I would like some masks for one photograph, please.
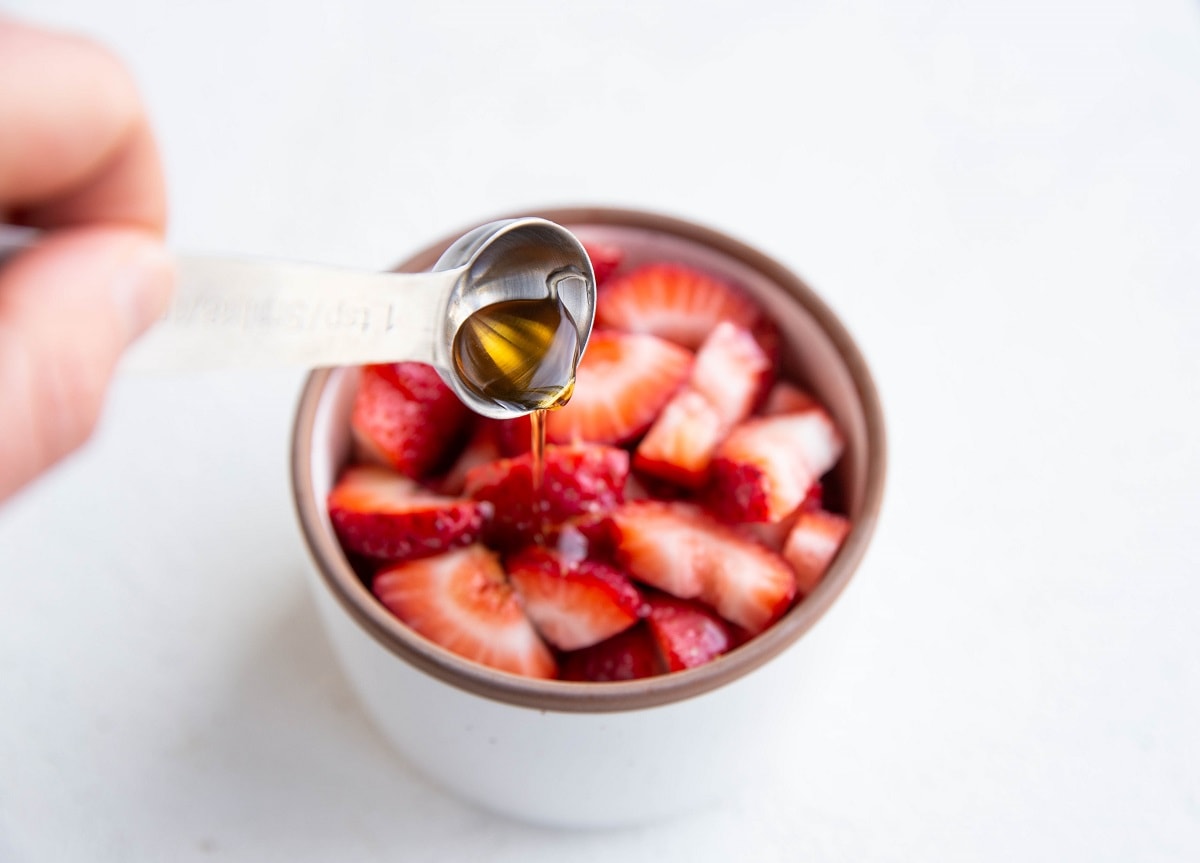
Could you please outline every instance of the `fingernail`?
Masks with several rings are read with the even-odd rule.
[[[118,272],[113,282],[113,296],[125,330],[126,342],[132,342],[164,313],[169,302],[174,282],[174,265],[172,257],[161,245],[147,244],[130,258]]]

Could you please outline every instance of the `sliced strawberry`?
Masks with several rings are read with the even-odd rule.
[[[777,522],[748,522],[735,525],[735,529],[740,533],[757,541],[773,551],[782,552],[785,543],[800,513],[811,510],[818,510],[822,508],[823,494],[823,484],[817,480],[809,489],[799,507]]]
[[[470,439],[446,474],[436,484],[436,489],[443,494],[454,495],[462,494],[465,487],[467,473],[475,468],[498,459],[503,455],[498,437],[499,422],[480,418]]]
[[[801,412],[814,409],[821,409],[821,405],[811,394],[786,381],[779,381],[770,389],[761,411],[763,416],[770,416]]]
[[[778,522],[800,505],[812,485],[835,464],[843,449],[843,438],[827,413],[820,408],[800,413],[750,419],[735,428],[717,450],[712,466],[713,478],[710,497],[714,511],[727,520],[735,522]]]
[[[634,466],[638,472],[692,489],[699,488],[706,483],[711,459],[725,432],[719,413],[699,392],[685,388],[670,401],[635,451]]]
[[[506,560],[505,567],[511,582],[521,597],[527,614],[544,639],[559,650],[573,650],[591,646],[633,625],[638,619],[642,603],[641,596],[626,575],[611,566],[592,560],[572,560],[552,550],[532,545]]]
[[[541,487],[534,491],[532,458],[529,454],[486,464],[467,472],[466,495],[493,505],[494,513],[488,535],[489,541],[504,547],[513,547],[546,540],[555,526],[577,516],[604,514],[620,504],[629,470],[629,454],[624,450],[600,445],[583,445],[578,447],[546,446]]]
[[[638,624],[614,636],[591,647],[561,655],[560,676],[562,680],[601,682],[624,681],[649,677],[664,673],[665,667],[647,627],[643,624]]]
[[[700,393],[719,411],[722,420],[729,429],[748,416],[763,379],[772,370],[772,361],[752,333],[729,322],[722,322],[711,331],[697,353],[688,387]]]
[[[749,414],[762,387],[762,377],[771,371],[771,362],[750,332],[728,322],[721,322],[714,328],[697,353],[688,382],[669,402],[637,448],[634,466],[640,471],[695,489],[706,483],[712,456],[729,431]]]
[[[444,648],[469,659],[508,672],[541,678],[550,678],[556,675],[556,664],[552,654],[527,618],[495,555],[479,544],[433,557],[402,563],[382,569],[373,580],[372,591],[390,611],[420,634]]]
[[[677,671],[705,664],[733,647],[734,640],[728,625],[716,614],[700,604],[663,595],[654,595],[646,598],[649,606],[648,625],[669,671]]]
[[[729,321],[749,330],[773,331],[774,327],[764,319],[757,304],[738,288],[705,273],[680,264],[656,263],[642,266],[612,280],[597,295],[596,326],[629,332],[650,333],[694,350],[699,347],[716,325],[722,321]]]
[[[396,364],[367,366],[362,369],[351,420],[355,440],[364,459],[389,466],[408,476],[419,479],[434,472],[453,456],[469,427],[470,412],[444,383],[434,368],[423,363],[405,362]]]
[[[851,528],[851,522],[845,517],[822,510],[813,510],[799,513],[784,545],[783,554],[796,573],[798,588],[803,595],[810,593],[818,584],[841,547]]]
[[[480,538],[485,522],[491,511],[491,504],[442,496],[428,491],[414,481],[389,469],[376,466],[361,466],[345,469],[326,500],[331,521],[343,545],[348,551],[378,559],[403,560],[429,556],[473,543]]]
[[[796,580],[789,565],[778,555],[709,518],[697,507],[679,503],[633,502],[614,510],[611,517],[617,537],[617,560],[632,577],[682,599],[698,599],[715,608],[722,617],[756,635],[787,609],[796,593]]]
[[[592,242],[584,242],[583,245],[591,261],[597,286],[604,284],[617,269],[624,260],[624,251],[615,245]]]
[[[592,334],[577,371],[574,393],[566,406],[547,414],[547,440],[556,443],[594,443],[619,444],[636,439],[648,429],[663,407],[686,380],[692,364],[692,353],[652,335],[597,331]]]

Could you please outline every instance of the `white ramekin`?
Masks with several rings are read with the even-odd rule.
[[[683,261],[728,278],[754,294],[781,328],[785,372],[823,401],[846,435],[846,451],[833,474],[829,495],[853,520],[853,530],[821,584],[768,631],[705,667],[649,679],[605,684],[533,680],[489,669],[450,653],[409,630],[378,603],[344,558],[326,513],[325,498],[350,451],[349,416],[357,377],[353,368],[315,371],[304,386],[293,433],[292,474],[298,516],[313,562],[310,582],[328,636],[349,680],[371,717],[399,751],[434,782],[470,801],[523,820],[563,826],[598,826],[650,821],[717,799],[723,790],[749,780],[770,759],[773,745],[805,708],[805,691],[822,642],[805,636],[843,591],[866,551],[882,501],[886,459],[883,417],[873,381],[859,350],[834,314],[798,277],[768,257],[723,234],[681,220],[642,212],[597,207],[533,212],[567,227],[584,241],[611,242],[624,249],[631,264],[650,259]],[[400,270],[429,268],[458,233],[410,258]]]

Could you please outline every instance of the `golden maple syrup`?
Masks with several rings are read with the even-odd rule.
[[[540,486],[543,471],[545,442],[545,412],[566,404],[572,394],[579,355],[578,329],[569,312],[553,292],[546,298],[503,301],[480,309],[466,319],[455,336],[452,355],[459,378],[476,395],[517,412],[531,412],[533,477],[535,488]]]

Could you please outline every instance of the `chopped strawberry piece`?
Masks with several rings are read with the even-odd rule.
[[[774,326],[763,317],[757,304],[741,290],[710,275],[683,265],[670,263],[656,263],[642,266],[610,281],[597,295],[596,326],[629,332],[650,333],[693,350],[699,347],[718,323],[728,321],[752,331],[762,331],[769,341],[774,341]]]
[[[735,428],[718,449],[713,461],[713,482],[710,490],[713,509],[723,518],[735,522],[778,522],[800,505],[813,484],[835,464],[843,449],[843,438],[827,413],[819,408],[797,413],[750,419]]]
[[[433,555],[473,543],[479,539],[491,508],[490,504],[442,496],[428,491],[414,481],[389,469],[376,466],[361,466],[345,469],[328,497],[327,504],[331,521],[344,547],[351,552],[379,559],[405,560]]]
[[[635,452],[634,467],[640,472],[692,489],[699,488],[706,483],[712,455],[725,433],[719,412],[699,393],[689,388],[679,393],[668,403]]]
[[[583,245],[590,259],[593,269],[597,286],[604,284],[617,269],[624,260],[624,251],[619,247],[609,244],[590,242],[584,242]]]
[[[840,549],[851,528],[851,522],[845,517],[822,510],[814,510],[799,513],[784,545],[783,554],[796,573],[798,588],[803,595],[807,595],[816,587]]]
[[[723,423],[730,429],[750,414],[755,395],[764,376],[770,372],[772,365],[771,359],[750,332],[728,322],[722,322],[715,327],[704,341],[697,353],[688,387],[702,394],[719,412]]]
[[[707,483],[712,455],[731,429],[748,415],[762,386],[762,378],[771,370],[771,362],[750,333],[729,322],[721,322],[714,328],[697,353],[688,382],[669,402],[637,448],[634,465],[640,471],[695,489]]]
[[[471,413],[445,384],[432,366],[414,361],[394,364],[365,366],[362,370],[351,419],[352,429],[361,454],[365,460],[389,466],[410,477],[420,479],[434,472],[450,458],[460,444],[469,426]]]
[[[547,413],[547,440],[556,443],[592,442],[616,445],[636,439],[648,429],[664,406],[687,378],[692,364],[692,353],[652,335],[598,331],[593,333],[577,369],[575,390],[565,407]]]
[[[437,490],[443,494],[458,495],[463,493],[467,475],[472,469],[496,460],[503,456],[498,438],[499,422],[480,419],[470,439],[449,470],[436,484]]]
[[[469,659],[508,672],[541,678],[550,678],[556,675],[556,664],[552,654],[527,618],[495,555],[479,544],[433,557],[397,564],[381,570],[374,579],[372,591],[389,610],[418,633],[444,648]]]
[[[821,509],[823,500],[823,484],[818,480],[812,485],[798,508],[778,522],[748,522],[735,525],[735,529],[770,549],[781,553],[787,538],[800,514],[805,511]]]
[[[770,389],[761,411],[762,415],[769,416],[803,412],[809,410],[822,408],[821,404],[809,393],[786,381],[779,381]]]
[[[734,647],[734,640],[728,625],[716,614],[700,604],[663,595],[656,595],[646,598],[649,606],[648,625],[669,671],[677,671],[705,664]]]
[[[683,599],[698,599],[716,609],[722,617],[754,634],[760,632],[787,609],[796,593],[795,575],[780,556],[704,515],[697,507],[681,503],[633,502],[614,510],[611,516],[617,538],[616,561],[636,579]]]
[[[601,562],[589,560],[572,560],[552,550],[532,545],[505,561],[509,579],[521,597],[527,614],[544,639],[559,650],[573,650],[591,646],[631,626],[638,620],[642,602],[640,595],[627,576],[618,570]]]
[[[601,682],[625,681],[649,677],[664,673],[665,669],[658,651],[645,625],[638,624],[614,636],[591,647],[562,655],[559,676],[562,680]]]
[[[546,446],[541,487],[534,491],[532,456],[528,454],[485,464],[468,472],[466,480],[466,494],[477,500],[489,502],[495,509],[488,535],[489,542],[504,547],[513,547],[546,540],[552,533],[552,527],[578,516],[604,514],[620,504],[629,470],[629,454],[624,450],[600,445],[583,445],[578,447]]]

